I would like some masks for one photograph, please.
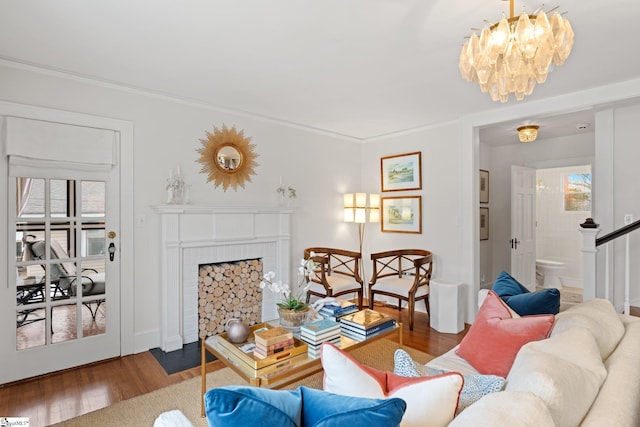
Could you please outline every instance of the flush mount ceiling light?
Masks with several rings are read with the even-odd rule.
[[[537,125],[525,125],[527,126],[522,126],[517,129],[519,140],[524,143],[528,142],[532,142],[536,140],[538,132],[539,126]]]
[[[483,92],[489,92],[493,101],[507,102],[512,92],[518,101],[532,93],[536,83],[545,83],[551,64],[558,66],[563,64],[570,54],[574,40],[574,33],[568,20],[563,18],[559,13],[553,13],[558,7],[546,12],[540,9],[529,15],[523,12],[518,17],[514,17],[514,0],[510,0],[510,18],[504,17],[498,22],[483,28],[479,37],[473,32],[469,39],[463,46],[459,61],[459,68],[464,79],[478,84]]]

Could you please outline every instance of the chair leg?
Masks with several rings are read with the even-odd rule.
[[[410,296],[409,300],[408,301],[409,321],[409,331],[413,331],[414,322],[415,302],[413,296]]]
[[[369,296],[369,302],[368,300],[369,308],[372,309],[373,309],[374,305],[374,293],[370,287]]]
[[[360,310],[362,309],[363,301],[363,291],[361,288],[358,292],[358,310]]]
[[[309,304],[310,300],[310,296],[311,296],[309,292],[307,292],[306,295],[306,304]]]
[[[397,307],[398,311],[401,311],[402,307],[402,301],[399,297],[398,299],[398,303]]]
[[[425,303],[426,309],[427,314],[430,316],[430,305],[428,297],[424,299]]]

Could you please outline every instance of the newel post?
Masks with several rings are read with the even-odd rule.
[[[584,223],[580,224],[580,231],[583,237],[583,240],[581,252],[583,253],[583,299],[584,301],[596,298],[596,285],[597,281],[596,262],[597,249],[596,244],[596,237],[600,230],[599,224],[596,224],[592,218],[587,218]]]

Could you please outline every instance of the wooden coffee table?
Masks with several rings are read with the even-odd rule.
[[[201,416],[205,417],[204,404],[204,395],[206,391],[206,351],[210,352],[226,366],[230,368],[250,384],[254,386],[280,389],[303,378],[321,371],[322,369],[320,357],[312,358],[305,352],[285,357],[274,363],[256,368],[256,363],[248,363],[247,357],[235,346],[230,344],[226,339],[226,334],[211,336],[202,340],[201,347]],[[363,341],[357,341],[343,335],[340,338],[340,349],[347,351],[351,351],[383,338],[398,334],[400,347],[403,343],[402,323],[398,322],[396,326],[380,334]],[[274,327],[279,325],[279,320],[275,319],[264,323]]]

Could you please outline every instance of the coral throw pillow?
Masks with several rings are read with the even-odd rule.
[[[448,373],[429,377],[409,378],[378,370],[363,365],[335,346],[329,343],[324,343],[321,348],[322,365],[324,370],[324,382],[323,387],[325,391],[346,396],[373,398],[400,398],[406,402],[406,411],[402,419],[400,427],[445,427],[453,420],[458,403],[460,393],[463,386],[463,376],[459,373]]]
[[[503,301],[494,291],[489,291],[487,297],[479,310],[475,321],[456,352],[477,370],[481,374],[502,376],[506,378],[518,352],[523,345],[529,342],[548,338],[554,325],[555,316],[549,314],[519,317],[515,317]]]

